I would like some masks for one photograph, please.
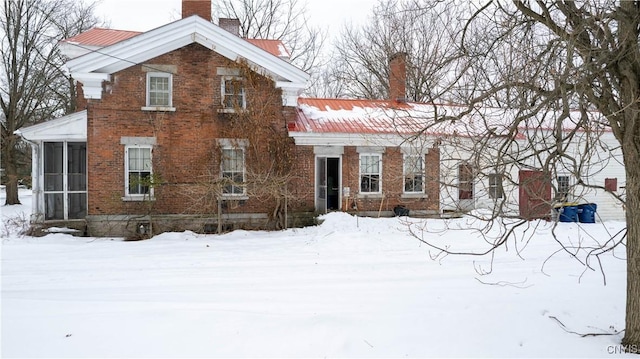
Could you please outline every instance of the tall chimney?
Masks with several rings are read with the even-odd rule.
[[[241,36],[239,34],[240,23],[239,19],[233,18],[220,18],[219,17],[218,22],[219,27],[237,36]]]
[[[211,12],[211,0],[182,0],[182,18],[186,18],[193,15],[197,15],[208,21],[212,21]]]
[[[407,54],[404,52],[399,52],[392,55],[389,62],[389,100],[401,102],[406,102],[406,62]]]

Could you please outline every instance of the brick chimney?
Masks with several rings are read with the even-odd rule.
[[[182,0],[182,18],[186,18],[193,15],[197,15],[208,21],[212,21],[211,12],[211,0]]]
[[[237,36],[239,36],[240,23],[239,19],[231,18],[220,18],[219,17],[218,22],[219,27]]]
[[[389,62],[389,100],[401,102],[406,102],[406,62],[407,54],[403,52],[398,52],[391,56]]]

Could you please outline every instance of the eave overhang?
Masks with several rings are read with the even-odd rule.
[[[31,126],[23,128],[14,132],[14,133],[31,142],[46,141],[86,141],[87,137],[87,111],[84,110],[52,120]]]

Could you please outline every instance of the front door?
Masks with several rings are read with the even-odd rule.
[[[341,184],[340,177],[340,157],[316,157],[316,211],[320,213],[326,213],[333,210],[339,210],[341,201],[340,196],[340,188]]]

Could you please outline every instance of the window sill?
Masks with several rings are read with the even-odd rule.
[[[245,195],[222,195],[220,198],[220,200],[227,201],[245,201],[249,199],[249,196]]]
[[[359,193],[358,196],[358,198],[367,199],[380,199],[384,197],[385,196],[381,193]]]
[[[246,112],[246,110],[247,109],[243,108],[238,111],[234,108],[221,108],[216,110],[219,113],[229,113],[229,114]]]
[[[173,107],[159,106],[146,106],[141,108],[142,111],[147,111],[166,112],[175,112],[177,108]]]
[[[406,199],[427,199],[428,197],[428,195],[424,193],[403,193],[401,196],[401,198]]]
[[[155,201],[155,197],[153,196],[125,196],[120,199],[124,202],[134,202],[151,201]]]

